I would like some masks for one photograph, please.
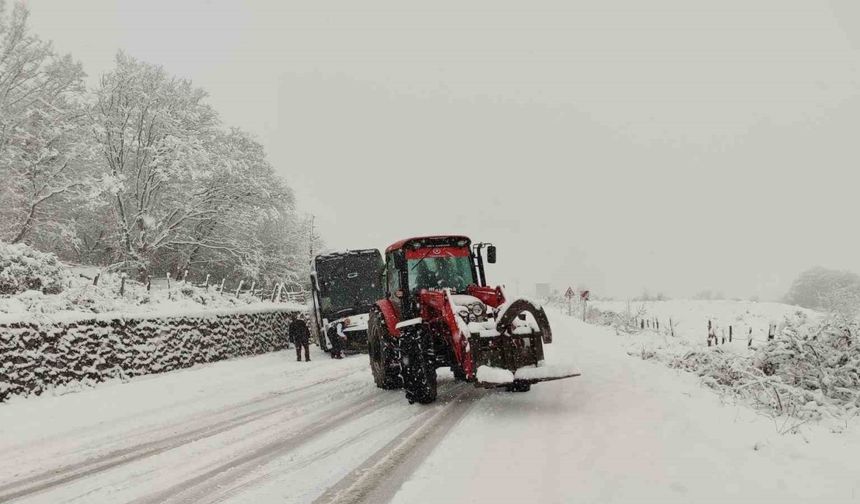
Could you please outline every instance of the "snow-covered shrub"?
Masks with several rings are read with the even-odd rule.
[[[786,319],[784,330],[773,340],[750,352],[739,350],[735,347],[694,348],[682,353],[665,349],[647,352],[649,358],[654,358],[672,367],[694,373],[701,377],[704,384],[725,393],[742,398],[774,414],[803,419],[824,417],[845,418],[860,413],[860,325],[857,320],[835,317],[819,321],[810,320],[805,314],[799,312]]]
[[[0,241],[0,295],[11,295],[21,293],[31,289],[47,294],[56,294],[62,291],[68,275],[65,267],[60,263],[55,255],[43,253],[23,244],[10,244]]]
[[[817,323],[810,323],[806,317],[799,314],[787,323],[786,327],[779,337],[757,350],[752,364],[765,375],[777,377],[786,385],[814,392],[832,403],[860,406],[860,322],[834,316]]]

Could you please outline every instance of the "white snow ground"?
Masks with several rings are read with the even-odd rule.
[[[552,317],[556,341],[547,347],[547,363],[577,363],[582,377],[535,385],[528,394],[481,390],[454,382],[449,373],[440,373],[440,400],[432,406],[408,405],[400,391],[385,392],[374,388],[365,355],[336,361],[316,352],[311,363],[296,363],[292,351],[223,362],[52,397],[16,399],[0,408],[0,502],[90,503],[231,502],[503,503],[634,502],[857,502],[860,498],[857,455],[860,451],[860,424],[835,435],[822,425],[806,425],[800,435],[779,435],[775,422],[741,405],[726,404],[698,383],[696,377],[626,355],[625,343],[612,330],[585,325],[560,314]]]
[[[741,340],[746,344],[749,329],[752,329],[752,336],[754,343],[762,343],[767,340],[768,326],[772,324],[781,325],[786,317],[801,312],[813,319],[821,317],[822,313],[800,307],[774,302],[757,302],[726,300],[691,300],[680,299],[661,301],[631,301],[628,305],[627,301],[592,301],[588,306],[604,311],[624,313],[629,309],[634,315],[642,311],[645,318],[657,318],[661,326],[660,331],[668,334],[671,318],[675,335],[692,343],[706,346],[708,321],[716,323],[716,335],[728,337],[729,326],[734,327],[734,340]]]

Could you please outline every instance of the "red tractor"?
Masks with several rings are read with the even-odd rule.
[[[404,388],[408,402],[432,403],[437,395],[436,368],[450,367],[456,379],[471,382],[483,387],[505,387],[511,391],[528,391],[532,383],[570,377],[579,375],[544,365],[543,343],[551,343],[552,333],[544,310],[524,299],[507,300],[502,287],[487,287],[483,255],[485,249],[488,263],[496,263],[496,246],[483,243],[474,244],[465,236],[433,236],[405,239],[386,248],[383,282],[385,296],[371,308],[368,325],[368,344],[371,368],[376,385],[384,389]]]

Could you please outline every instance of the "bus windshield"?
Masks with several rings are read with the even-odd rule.
[[[317,273],[320,285],[320,298],[321,310],[325,317],[344,316],[356,313],[365,313],[372,304],[382,297],[382,288],[379,278],[382,265],[381,257],[378,255],[350,256],[327,261],[323,264],[317,264]]]

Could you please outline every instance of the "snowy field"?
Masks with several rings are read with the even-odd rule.
[[[431,406],[408,405],[400,392],[375,389],[365,355],[334,361],[315,351],[312,363],[296,363],[292,351],[217,363],[176,372],[104,385],[63,396],[13,400],[0,409],[0,502],[52,503],[271,502],[519,503],[620,502],[852,502],[860,498],[856,459],[860,449],[860,431],[856,422],[837,435],[822,424],[806,424],[799,434],[779,435],[774,421],[740,404],[729,404],[701,385],[695,376],[627,356],[627,341],[610,329],[586,325],[562,315],[552,316],[556,341],[546,349],[549,363],[575,362],[584,374],[578,378],[535,385],[529,393],[486,391],[455,382],[449,373],[440,373],[440,400]]]
[[[618,313],[625,313],[629,310],[635,317],[638,313],[642,319],[657,319],[660,324],[660,332],[668,334],[672,330],[676,336],[692,343],[707,345],[707,329],[709,320],[716,324],[717,337],[724,335],[728,339],[729,326],[733,326],[734,340],[745,345],[751,328],[753,343],[761,343],[767,340],[768,326],[774,323],[778,328],[783,324],[786,317],[801,312],[814,319],[821,317],[821,313],[806,309],[781,303],[722,300],[679,300],[661,301],[620,301],[594,301],[589,303],[589,308]]]

